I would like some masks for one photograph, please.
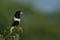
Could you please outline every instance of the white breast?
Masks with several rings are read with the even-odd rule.
[[[19,21],[20,23],[20,19],[19,19],[15,17],[14,16],[14,21]]]

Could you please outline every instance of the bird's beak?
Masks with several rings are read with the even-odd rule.
[[[23,13],[24,12],[21,12],[21,16]]]

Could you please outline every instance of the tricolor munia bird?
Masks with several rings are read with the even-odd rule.
[[[12,27],[10,29],[11,34],[12,33],[14,28],[15,28],[19,25],[21,20],[21,15],[24,13],[20,11],[17,11],[14,16],[13,18]],[[20,26],[20,30],[23,31],[21,27]]]

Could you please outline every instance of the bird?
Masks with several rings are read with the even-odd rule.
[[[13,20],[10,30],[11,34],[12,33],[14,28],[18,27],[18,24],[19,26],[21,19],[21,15],[24,13],[21,11],[16,11],[15,15],[13,16]],[[20,27],[20,30],[22,30],[22,27]]]

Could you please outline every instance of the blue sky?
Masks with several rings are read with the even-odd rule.
[[[50,12],[56,10],[58,10],[58,8],[60,5],[60,0],[18,0],[20,4],[21,2],[22,5],[27,4],[29,4],[30,1],[31,3],[32,1],[33,5],[32,7],[37,10],[40,11],[41,10],[46,12]],[[16,0],[16,2],[17,2],[17,1]]]
[[[58,8],[60,5],[60,0],[35,0],[34,3],[37,10],[42,10],[47,12],[55,10],[58,10]]]

